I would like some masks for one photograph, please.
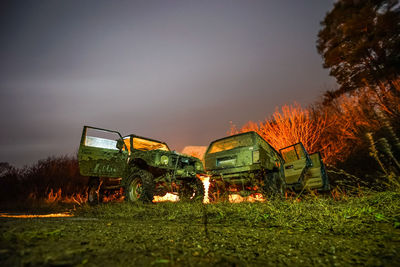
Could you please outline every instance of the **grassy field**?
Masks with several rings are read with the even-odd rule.
[[[241,203],[237,204],[223,203],[205,205],[198,203],[162,203],[146,205],[141,204],[133,205],[125,203],[108,203],[96,207],[84,206],[73,210],[73,216],[65,218],[0,218],[0,266],[109,266],[117,265],[146,266],[196,266],[215,265],[222,266],[271,265],[324,265],[335,266],[350,265],[389,266],[400,265],[400,193],[392,192],[383,192],[360,197],[350,197],[336,201],[329,197],[308,197],[299,201],[294,199],[281,201],[277,200],[264,203]]]

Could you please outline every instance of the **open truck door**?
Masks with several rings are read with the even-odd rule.
[[[285,161],[284,166],[284,172],[287,185],[297,192],[303,189],[318,189],[327,190],[329,187],[328,181],[324,166],[319,152],[314,153],[309,155],[305,149],[302,143],[298,143],[279,150]]]
[[[84,125],[78,154],[78,159],[80,172],[82,176],[107,177],[114,178],[123,177],[125,173],[129,154],[128,150],[120,133],[115,131],[88,126]]]
[[[312,162],[312,165],[307,173],[306,182],[305,187],[307,188],[314,189],[329,190],[330,187],[324,164],[322,160],[321,156],[319,152],[315,152],[315,153],[309,155]]]
[[[311,160],[302,143],[298,143],[284,148],[279,151],[285,161],[284,166],[284,170],[285,178],[287,186],[292,188],[293,190],[297,191],[301,190],[304,186],[304,181],[306,174],[308,170],[312,165]]]

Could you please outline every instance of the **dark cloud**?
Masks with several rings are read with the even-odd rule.
[[[276,106],[297,101],[304,105],[313,102],[322,91],[334,86],[334,82],[322,68],[322,61],[315,49],[316,36],[325,13],[332,7],[334,1],[94,1],[52,1],[18,1],[2,2],[0,18],[0,109],[1,113],[0,160],[20,165],[30,163],[47,155],[57,155],[76,152],[82,126],[86,124],[119,130],[124,134],[134,133],[164,140],[173,148],[180,150],[186,145],[207,145],[211,140],[226,135],[230,120],[239,125],[249,120],[261,120],[272,113]]]

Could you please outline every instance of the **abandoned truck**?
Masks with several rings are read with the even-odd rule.
[[[119,132],[115,131],[88,126],[84,125],[78,155],[79,168],[81,175],[90,177],[88,187],[88,203],[93,204],[101,202],[105,191],[117,191],[123,189],[125,200],[132,202],[141,201],[150,203],[155,195],[162,196],[169,192],[178,194],[180,199],[193,200],[202,200],[204,195],[204,188],[199,176],[204,172],[202,161],[197,158],[180,154],[169,149],[166,143],[132,134],[123,137]]]
[[[298,191],[305,189],[318,189],[325,190],[329,189],[329,185],[328,180],[322,160],[319,152],[309,155],[301,143],[296,144],[282,149],[278,152],[260,136],[255,132],[252,131],[227,137],[211,142],[207,150],[204,158],[206,171],[210,174],[214,190],[227,193],[230,192],[259,192],[266,196],[281,195],[285,192],[286,188]]]
[[[286,189],[283,166],[284,161],[280,154],[260,136],[255,132],[247,132],[212,141],[209,146],[204,157],[206,170],[211,177],[212,181],[213,191],[224,193],[233,192],[239,192],[244,195],[246,192],[257,193],[261,193],[266,196],[279,195],[283,195]]]

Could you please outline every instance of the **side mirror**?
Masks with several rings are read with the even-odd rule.
[[[124,141],[120,139],[118,140],[117,141],[117,145],[116,146],[118,150],[119,148],[119,153],[120,151],[121,153],[124,146]]]

